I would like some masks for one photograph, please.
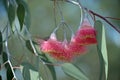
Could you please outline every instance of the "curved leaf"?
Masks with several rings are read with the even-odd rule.
[[[63,71],[68,75],[78,80],[89,80],[79,69],[72,64],[70,63],[64,63],[62,66]]]
[[[3,63],[7,61],[8,61],[8,56],[6,52],[3,52],[2,55],[3,59]]]
[[[3,49],[2,38],[2,34],[0,30],[0,55],[2,53]]]
[[[6,65],[7,73],[7,80],[12,80],[14,76],[9,63],[4,64]]]
[[[108,59],[107,50],[106,39],[105,34],[105,30],[104,26],[101,21],[97,21],[95,22],[95,26],[97,33],[97,39],[98,43],[97,48],[100,61],[101,68],[100,72],[101,71],[99,80],[100,79],[101,80],[102,79],[103,71],[104,69],[102,68],[105,68],[105,72],[106,80],[107,80],[108,74]]]
[[[39,65],[39,74],[42,78],[44,80],[53,80],[53,77],[50,70],[49,69],[45,64],[41,63]]]
[[[13,25],[13,23],[15,19],[16,11],[16,4],[14,0],[9,0],[8,4],[9,2],[9,5],[7,9],[8,13],[8,17],[10,22],[11,28]]]
[[[0,76],[0,80],[2,80],[1,74]]]
[[[57,80],[56,75],[55,69],[53,65],[47,65],[47,66],[49,69],[53,78],[53,80]],[[52,64],[52,63],[51,62],[51,64]]]
[[[37,67],[35,67],[29,63],[25,62],[23,62],[22,65],[27,67],[32,70],[37,71],[39,71],[35,68]]]
[[[14,71],[17,78],[17,80],[24,80],[21,72],[20,69],[15,69]]]
[[[30,73],[30,71],[28,67],[24,66],[23,68],[23,72],[22,72],[24,79],[25,80],[31,80]]]
[[[34,52],[31,45],[30,40],[26,40],[26,46],[28,49],[29,50],[33,53],[34,53]]]
[[[25,12],[24,17],[24,23],[29,31],[31,19],[30,12],[28,6],[24,0],[16,0],[17,2],[17,4],[21,4],[24,8]],[[21,22],[22,24],[22,21]]]
[[[25,16],[25,9],[23,5],[19,3],[18,6],[17,10],[17,14],[20,25],[20,30],[22,30],[24,22]]]

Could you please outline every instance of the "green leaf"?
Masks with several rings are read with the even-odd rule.
[[[40,56],[35,57],[37,58],[36,63],[37,68],[38,66],[39,78],[42,78],[44,80],[57,80],[56,77],[56,75],[54,67],[51,65],[52,66],[47,66],[50,64],[47,65],[43,63],[45,62],[41,60]],[[45,60],[47,60],[46,58]],[[39,64],[38,65],[38,63],[39,63]]]
[[[25,80],[31,80],[30,73],[30,71],[28,67],[26,66],[23,67],[23,72],[22,72],[24,79]]]
[[[44,60],[46,64],[47,62],[48,64],[48,65],[47,65],[46,65],[50,71],[53,78],[53,80],[57,80],[55,69],[53,65],[49,65],[49,64],[53,64],[53,63],[48,60],[50,59],[44,59],[45,58],[48,58],[44,55],[44,58],[43,57]]]
[[[2,34],[0,30],[0,55],[2,53],[3,49],[2,37]]]
[[[33,49],[31,45],[30,40],[26,40],[26,46],[28,49],[29,50],[33,53],[34,53]]]
[[[78,80],[89,80],[79,69],[72,64],[70,63],[64,63],[63,65],[62,63],[62,68],[65,73],[70,76]]]
[[[20,69],[14,69],[15,74],[17,78],[17,80],[24,80],[23,77],[22,73],[21,73]]]
[[[28,49],[29,50],[36,55],[37,55],[35,45],[33,44],[37,44],[36,43],[30,40],[26,40],[26,46]]]
[[[44,80],[53,80],[53,77],[50,70],[49,69],[45,64],[41,63],[39,65],[39,74],[42,78]]]
[[[17,4],[22,4],[24,6],[25,12],[24,19],[24,23],[29,31],[31,19],[29,8],[25,1],[23,0],[16,0],[17,2]]]
[[[23,62],[22,65],[25,66],[26,66],[30,69],[35,71],[39,71],[35,68],[37,67],[35,67],[29,63],[25,62]]]
[[[42,80],[40,79],[39,78],[39,73],[36,71],[34,71],[30,69],[31,79],[32,80]]]
[[[99,80],[100,79],[101,80],[102,78],[104,67],[105,69],[105,74],[106,80],[107,80],[108,74],[108,59],[107,50],[106,39],[105,34],[105,30],[104,26],[101,21],[97,21],[95,22],[95,26],[97,33],[97,39],[98,43],[97,48],[100,62],[101,68],[100,72],[101,71]]]
[[[6,68],[1,68],[0,73],[0,75],[2,79],[0,79],[1,80],[7,80],[7,76],[6,78],[7,75]]]
[[[6,65],[7,73],[7,80],[12,80],[14,76],[9,63],[4,64]]]
[[[50,71],[53,78],[53,80],[57,80],[56,75],[55,69],[53,65],[47,65],[47,66]],[[51,64],[53,63],[48,62]]]
[[[40,58],[46,63],[49,63],[47,64],[46,65],[50,71],[53,78],[53,80],[57,80],[55,69],[53,64],[47,56],[43,53],[42,55],[39,55],[39,59]],[[43,58],[41,58],[41,57],[42,57]]]
[[[15,19],[16,11],[16,4],[14,0],[9,0],[9,5],[7,9],[8,13],[8,17],[10,22],[11,28],[13,25],[13,23]]]
[[[25,9],[23,4],[19,3],[18,6],[17,10],[17,14],[20,25],[20,30],[22,30],[24,22],[25,16]]]
[[[2,0],[5,2],[3,2],[6,9],[8,12],[8,5],[9,1],[7,0]]]
[[[0,80],[2,80],[2,77],[0,75]]]
[[[8,56],[6,52],[4,52],[2,53],[3,61],[4,62],[8,61]]]

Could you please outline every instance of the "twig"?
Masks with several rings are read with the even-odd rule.
[[[83,8],[79,1],[79,0],[76,1],[78,2],[71,0],[65,0],[65,1],[73,4],[79,6],[79,7],[81,11],[81,17],[79,27],[79,29],[82,24],[84,17],[84,13]]]
[[[9,27],[7,23],[7,27],[6,30],[7,28],[6,32],[6,36],[5,47],[8,59],[7,61],[10,67],[13,74],[13,78],[16,79],[17,79],[12,65],[10,61],[10,55],[8,47],[8,27]]]
[[[0,70],[5,66],[6,63],[7,65],[8,61],[7,61],[5,62],[1,65]]]
[[[105,18],[117,20],[120,20],[120,18],[116,18],[110,17],[105,17]]]
[[[110,27],[112,27],[117,31],[120,33],[120,29],[117,29],[119,28],[115,26],[104,17],[96,13],[91,10],[88,10],[89,12],[95,16],[96,16],[102,19],[110,25],[112,26]],[[84,9],[87,10],[87,8]]]

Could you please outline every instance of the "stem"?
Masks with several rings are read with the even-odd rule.
[[[54,1],[53,12],[54,10],[54,15],[55,27],[57,26],[57,22],[56,15],[56,0]]]
[[[35,55],[38,56],[36,49],[32,41],[31,36],[27,28],[25,26],[26,31],[28,34],[29,40],[32,48]]]
[[[10,55],[8,47],[8,36],[9,38],[8,33],[8,29],[9,27],[7,23],[6,33],[6,37],[5,46],[6,54],[7,52],[8,61],[7,61],[11,69],[13,74],[13,78],[16,79],[17,79],[12,65],[10,61]]]
[[[104,17],[96,13],[91,10],[89,10],[90,13],[102,19],[106,22],[117,31],[120,33],[120,29],[119,29],[110,22]],[[84,9],[87,10],[87,8]]]
[[[78,2],[70,0],[67,0],[65,1],[73,4],[79,6],[79,7],[81,11],[81,17],[79,27],[79,29],[82,24],[84,17],[84,13],[83,8],[79,1],[79,0],[76,1]]]
[[[117,20],[120,20],[120,18],[116,18],[110,17],[105,17],[105,18]]]
[[[12,65],[9,59],[8,62],[12,71],[13,75],[14,75],[13,79],[17,79],[15,73]]]
[[[84,8],[84,10],[86,10],[94,16],[96,16],[102,19],[106,22],[117,31],[120,33],[120,29],[112,24],[111,22],[106,19],[106,18],[113,19],[120,20],[119,18],[106,17],[101,16],[101,15],[96,13],[91,10],[89,10],[86,8]],[[82,17],[83,15],[83,10],[82,12],[83,9],[80,3],[78,0],[77,0],[78,2],[70,0],[64,0],[67,2],[71,3],[75,5],[78,5],[80,7],[81,11],[81,20],[80,25],[82,22],[84,17]],[[60,1],[62,0],[57,0]],[[53,1],[54,0],[52,0],[52,1]]]
[[[60,15],[62,19],[62,21],[64,21],[64,17],[62,11],[59,3],[57,2],[58,7],[60,14]]]
[[[39,57],[38,53],[32,41],[30,33],[26,27],[25,26],[26,31],[27,31],[30,42],[31,45],[36,57]],[[42,64],[46,64],[45,63],[40,57],[39,60]]]

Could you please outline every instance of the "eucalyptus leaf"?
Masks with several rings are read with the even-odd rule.
[[[24,5],[19,3],[17,9],[17,14],[20,25],[20,30],[22,30],[24,22],[25,16],[25,9]]]
[[[4,0],[4,2],[3,2],[6,9],[7,11],[8,7],[8,0]]]
[[[42,78],[44,80],[54,80],[50,70],[49,69],[45,64],[41,63],[39,65],[39,74]]]
[[[4,62],[8,61],[8,56],[6,52],[4,52],[2,53],[3,61]]]
[[[37,71],[38,71],[36,67],[35,67],[29,63],[27,62],[23,62],[22,65],[27,67],[32,70]]]
[[[25,1],[23,0],[16,0],[17,2],[17,4],[19,4],[23,5],[25,11],[24,18],[24,23],[29,31],[31,19],[29,8]],[[21,22],[22,24],[22,21]]]
[[[37,78],[39,78],[39,73],[36,71],[34,71],[30,69],[31,80],[41,80]]]
[[[49,70],[49,69],[53,78],[53,80],[57,80],[57,77],[56,77],[56,71],[55,71],[55,68],[54,65],[52,65],[53,64],[50,60],[44,53],[42,55],[39,55],[39,58],[41,58],[46,63],[49,63],[45,65],[48,67]],[[41,57],[42,57],[42,58]],[[51,64],[51,65],[50,65]]]
[[[17,80],[24,80],[23,77],[22,73],[21,73],[20,69],[14,69],[15,74],[17,78]]]
[[[95,22],[95,26],[97,33],[97,39],[98,43],[97,48],[100,62],[101,67],[100,65],[101,70],[99,71],[101,71],[99,80],[103,79],[102,78],[104,67],[105,69],[105,74],[106,80],[107,80],[108,74],[108,61],[107,48],[106,41],[105,32],[105,28],[101,21],[97,21]]]
[[[89,80],[86,75],[83,74],[85,73],[83,73],[76,67],[72,64],[70,63],[64,63],[63,65],[62,63],[62,68],[65,73],[70,76],[76,79],[77,80]]]
[[[53,76],[54,74],[53,75],[54,72],[55,71],[53,70],[45,64],[44,63],[38,55],[37,57],[37,61],[36,62],[38,67],[39,77],[40,77],[44,80],[55,80],[55,76],[57,75]],[[52,73],[51,71],[52,71],[53,71]],[[38,65],[38,63],[39,63],[39,64]]]
[[[0,80],[2,80],[1,74],[0,76]]]
[[[9,63],[4,64],[6,65],[7,73],[7,80],[12,80],[14,76]]]
[[[47,65],[47,66],[49,69],[53,78],[53,80],[57,80],[55,69],[53,65]],[[52,64],[51,62],[50,64]]]
[[[22,74],[24,78],[24,80],[31,80],[30,73],[30,71],[28,67],[26,65],[25,67],[24,65]]]
[[[50,64],[54,64],[48,60],[50,59],[44,59],[45,63],[49,63],[46,65],[50,71],[53,78],[53,80],[57,80],[56,74],[55,70],[54,65],[48,65]],[[44,55],[45,57],[43,58],[48,58]]]
[[[1,80],[7,80],[7,75],[6,68],[4,66],[2,69],[1,67],[0,74],[0,75],[2,79],[0,79]]]
[[[8,13],[8,17],[10,22],[11,27],[13,27],[13,23],[15,19],[16,13],[16,6],[17,8],[15,0],[10,0],[8,1],[9,5],[7,8]]]
[[[3,49],[2,37],[2,34],[0,30],[0,55],[2,53]]]
[[[34,53],[34,52],[30,43],[30,40],[26,40],[26,46],[28,49],[29,50],[33,53]]]

